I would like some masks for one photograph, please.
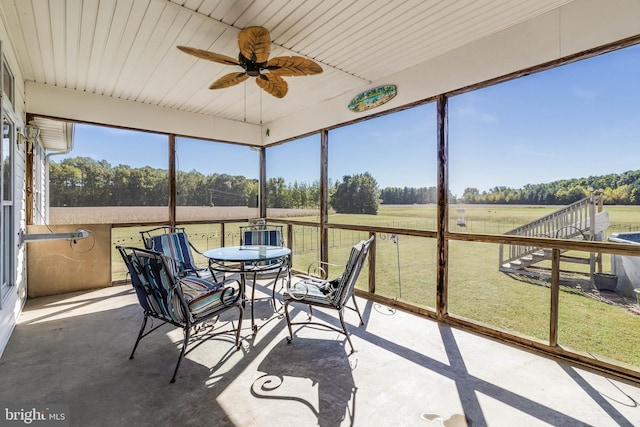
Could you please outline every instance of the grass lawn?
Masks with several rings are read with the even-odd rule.
[[[451,241],[449,245],[449,312],[500,329],[546,342],[549,336],[550,290],[547,282],[506,275],[498,271],[498,257],[499,245],[483,243]],[[596,358],[613,359],[640,368],[640,316],[625,308],[595,299],[574,285],[561,286],[559,321],[559,344],[566,348],[589,354]],[[377,234],[376,293],[427,308],[435,307],[437,250],[435,239]],[[555,211],[557,207],[451,205],[449,212],[451,231],[482,233],[502,233]],[[377,215],[356,215],[330,214],[329,222],[335,223],[436,230],[436,206],[381,206]],[[303,270],[320,256],[317,227],[294,226],[292,245],[295,269]],[[330,229],[329,234],[329,261],[342,266],[346,261],[351,245],[368,237],[368,233]],[[640,230],[640,207],[605,207],[612,221],[607,233]],[[220,225],[191,225],[186,227],[192,242],[202,251],[221,245]],[[114,244],[140,244],[139,229],[113,229]],[[240,223],[225,225],[225,245],[238,244]],[[358,282],[358,288],[367,289],[367,271],[365,267]],[[114,252],[114,280],[123,266]],[[457,226],[458,209],[464,209],[465,227]],[[340,274],[341,267],[331,269],[330,275]],[[566,266],[562,269],[576,269],[576,265]],[[299,216],[300,220],[318,220]],[[605,272],[609,265],[605,254]],[[207,262],[203,258],[198,261],[204,266]]]

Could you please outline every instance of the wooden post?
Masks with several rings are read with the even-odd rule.
[[[551,290],[550,288],[551,295],[550,298],[550,321],[549,344],[552,347],[556,347],[558,339],[558,320],[559,298],[560,268],[560,250],[554,248],[552,252]]]
[[[589,227],[590,231],[589,236],[589,241],[596,241],[597,238],[596,233],[596,196],[594,191],[592,190],[590,195],[589,206],[589,216],[590,214],[589,223],[590,221]],[[592,285],[594,285],[594,276],[596,265],[596,253],[590,252],[589,256],[590,264],[590,280]]]
[[[597,209],[597,213],[599,213],[603,211],[603,191],[604,190],[601,189],[597,190],[598,194],[597,199],[596,197]],[[596,264],[597,272],[602,273],[603,271],[603,254],[602,252],[598,252],[596,256]]]
[[[176,143],[174,134],[168,134],[169,139],[168,143],[169,147],[168,151],[169,157],[168,159],[169,163],[168,180],[169,190],[169,222],[171,226],[176,226],[176,205],[177,201],[176,164],[175,158],[176,148],[175,143]]]
[[[291,249],[293,248],[293,225],[288,223],[287,225],[286,223],[286,236],[287,246],[290,250]],[[293,264],[294,256],[293,249],[292,252],[290,256],[289,255],[290,268],[293,268]]]
[[[446,96],[440,95],[437,99],[437,210],[437,237],[438,259],[436,277],[437,282],[436,291],[436,310],[438,319],[443,319],[446,315],[448,311],[447,307],[448,291],[448,242],[445,237],[445,234],[448,230],[448,148],[447,109],[448,101]]]
[[[326,129],[321,132],[321,157],[320,184],[320,261],[327,263],[328,261],[328,229],[326,226],[328,222],[328,132]],[[327,266],[327,275],[329,270]]]
[[[370,246],[368,256],[369,265],[368,284],[368,291],[371,293],[375,293],[375,287],[376,257],[376,239],[374,239]],[[376,235],[372,231],[369,236],[370,238]]]
[[[267,218],[266,186],[266,151],[264,147],[260,147],[259,174],[259,218]]]

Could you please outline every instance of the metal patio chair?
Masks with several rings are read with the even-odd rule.
[[[315,325],[325,327],[345,335],[351,348],[351,352],[355,351],[344,321],[343,311],[346,307],[357,312],[360,319],[360,325],[364,324],[361,314],[355,300],[354,291],[355,284],[374,238],[373,235],[370,239],[361,241],[352,247],[350,255],[342,275],[334,280],[324,280],[316,278],[306,277],[293,285],[289,286],[284,296],[284,310],[289,332],[288,342],[292,342],[293,336],[292,325]],[[337,310],[342,328],[340,329],[326,323],[312,322],[312,306]],[[309,306],[308,320],[304,322],[292,322],[289,315],[288,306],[296,303],[305,304]],[[347,302],[350,297],[354,300],[355,308],[348,307]]]
[[[240,227],[240,245],[243,246],[261,246],[259,245],[280,247],[284,246],[283,231],[283,226],[277,225],[270,225],[261,220],[249,225]]]
[[[283,231],[283,226],[267,224],[263,219],[257,219],[253,224],[240,227],[240,246],[255,246],[278,247],[284,247]],[[289,283],[291,279],[290,270],[290,259],[287,257],[281,259],[245,264],[244,269],[248,274],[253,274],[254,284],[256,279],[263,278],[274,278],[274,282],[267,284],[272,286],[272,301],[275,310],[276,294],[276,285],[279,279],[282,278],[284,287],[284,283]]]
[[[204,256],[189,240],[184,228],[180,227],[166,226],[163,226],[140,232],[145,248],[151,250],[161,253],[175,261],[179,274],[184,275],[193,274],[199,277],[217,280],[213,270],[208,267],[197,267],[193,253],[194,252],[198,254]]]
[[[144,312],[143,322],[129,359],[134,359],[134,354],[141,340],[155,330],[167,323],[183,329],[184,337],[181,351],[171,381],[175,382],[176,376],[190,339],[192,327],[203,324],[203,322],[214,319],[223,312],[234,307],[238,309],[239,314],[235,331],[235,348],[240,349],[239,342],[243,311],[241,304],[239,282],[235,280],[227,280],[223,282],[217,282],[192,275],[179,276],[173,259],[154,251],[131,247],[117,246],[126,265],[140,305]],[[162,323],[145,331],[149,318],[160,319]],[[218,328],[207,334],[206,338],[228,333],[228,330],[222,331]]]

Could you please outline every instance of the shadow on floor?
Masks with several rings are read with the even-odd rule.
[[[182,331],[166,326],[143,339],[133,361],[128,359],[140,325],[142,314],[132,288],[122,287],[30,300],[0,361],[0,403],[20,405],[69,405],[71,426],[286,426],[455,426],[463,422],[474,427],[489,425],[544,425],[581,426],[638,425],[640,388],[624,385],[481,337],[367,301],[361,304],[366,325],[359,328],[356,314],[346,320],[357,352],[348,356],[343,335],[313,327],[295,328],[293,343],[287,344],[286,322],[267,299],[256,304],[257,336],[252,334],[247,316],[243,322],[241,350],[235,352],[232,334],[202,340],[190,346],[175,384],[168,383],[178,357]],[[336,324],[338,319],[323,311],[314,309],[314,318]],[[304,310],[292,309],[292,316],[306,316]],[[198,335],[206,339],[207,329]]]

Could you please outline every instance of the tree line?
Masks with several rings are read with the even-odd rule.
[[[148,166],[137,168],[126,165],[111,166],[106,160],[97,161],[89,157],[73,157],[49,164],[50,207],[75,206],[168,206],[169,187],[167,170]],[[258,207],[259,181],[242,176],[216,173],[209,175],[193,170],[189,172],[180,171],[176,172],[177,196],[176,202],[178,206],[239,206]],[[339,212],[354,213],[376,213],[380,194],[377,184],[371,175],[367,173],[362,175],[346,176],[342,183],[330,186],[329,192],[330,202]],[[282,177],[268,179],[266,184],[267,194],[267,208],[319,208],[320,186],[318,181],[310,183],[300,182],[287,183]]]
[[[89,157],[73,157],[49,164],[50,207],[73,206],[168,206],[169,183],[167,170],[148,166],[137,168],[126,165],[111,166],[106,160],[97,161]],[[249,179],[243,176],[216,173],[209,175],[193,170],[189,172],[180,171],[176,172],[177,196],[177,206],[258,206],[259,182],[255,179]],[[366,173],[361,175],[345,176],[343,181],[329,187],[330,204],[339,212],[376,214],[380,195],[377,184],[370,174]],[[267,179],[267,208],[319,208],[320,186],[318,181],[310,183],[300,182],[287,183],[282,177]]]
[[[126,165],[111,166],[106,160],[98,161],[88,157],[65,158],[59,163],[51,162],[49,166],[50,205],[54,207],[66,206],[168,206],[168,170],[148,166],[136,168]],[[521,188],[497,187],[481,192],[477,188],[467,187],[460,198],[449,195],[450,201],[467,203],[561,205],[569,204],[588,196],[591,188],[603,190],[605,204],[640,205],[640,171],[629,171],[624,173],[556,181],[544,184],[528,184]],[[342,180],[329,183],[328,193],[330,206],[338,213],[376,214],[380,204],[429,204],[437,202],[436,187],[388,187],[380,189],[375,179],[368,171],[361,174],[345,175]],[[177,205],[182,206],[258,206],[259,182],[255,179],[250,179],[240,175],[218,174],[207,175],[193,170],[189,172],[178,171],[176,176],[177,186]],[[267,179],[266,183],[267,195],[267,207],[295,209],[319,208],[320,186],[318,181],[288,183],[281,177]]]
[[[545,205],[568,205],[590,195],[592,190],[602,190],[604,204],[613,205],[640,205],[640,169],[617,174],[613,173],[607,175],[561,180],[540,184],[528,184],[519,189],[501,186],[494,187],[488,191],[481,192],[476,188],[470,187],[465,189],[462,196],[458,201],[463,203],[496,204],[522,204]]]
[[[66,158],[59,163],[51,162],[49,166],[50,206],[168,206],[168,173],[166,169],[153,168],[148,166],[136,168],[126,165],[118,165],[113,167],[105,160],[97,161],[88,157]],[[258,182],[244,177],[222,174],[205,175],[196,171],[186,172],[178,171],[176,175],[177,187],[177,204],[183,206],[204,205],[227,206],[257,206]]]

